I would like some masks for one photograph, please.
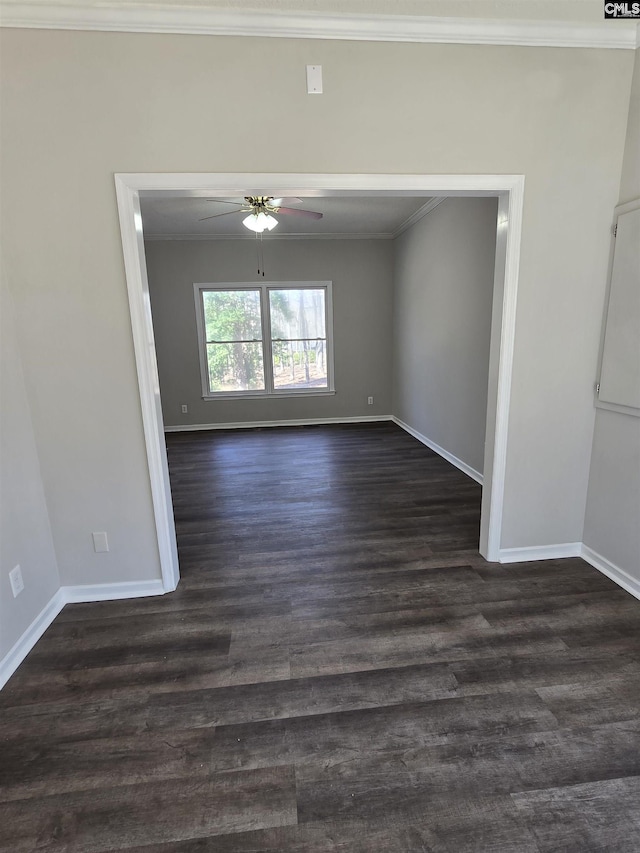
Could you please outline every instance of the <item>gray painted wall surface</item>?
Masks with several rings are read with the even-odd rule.
[[[396,240],[394,311],[394,397],[393,414],[481,474],[483,470],[496,231],[497,199],[448,199]]]
[[[525,174],[526,181],[502,546],[519,547],[578,541],[582,536],[594,418],[592,389],[597,356],[609,244],[610,211],[617,202],[628,111],[633,58],[631,51],[379,43],[4,29],[0,32],[2,73],[2,228],[8,275],[14,291],[20,347],[59,568],[63,583],[126,581],[160,576],[113,180],[114,172],[213,172]],[[323,64],[325,95],[306,96],[304,65],[310,61]],[[115,547],[109,555],[91,553],[90,531],[107,530]],[[252,127],[258,127],[269,145],[258,145]],[[50,342],[45,360],[39,351],[43,340]],[[238,58],[251,55],[247,73]],[[251,71],[261,68],[260,86]]]
[[[640,582],[640,418],[597,408],[583,540],[586,545]],[[636,51],[635,65],[619,200],[620,204],[640,198],[640,51]]]
[[[3,280],[0,297],[0,567],[0,660],[8,653],[16,641],[57,591],[60,584],[52,537],[17,340],[15,333],[15,321],[11,295]],[[9,572],[17,563],[21,566],[25,588],[15,600],[10,587]]]
[[[640,48],[635,53],[635,59],[628,118],[627,133],[620,186],[619,205],[640,198]]]
[[[256,282],[256,256],[254,242],[250,240],[182,241],[148,241],[145,247],[165,426],[259,421],[364,416],[391,413],[391,331],[393,246],[391,241],[355,240],[279,240],[266,238],[263,243],[266,274],[265,281],[333,281],[335,395],[315,397],[203,400],[199,367],[193,283]],[[187,415],[180,414],[183,402],[190,408]],[[367,405],[367,396],[374,396],[374,406]]]

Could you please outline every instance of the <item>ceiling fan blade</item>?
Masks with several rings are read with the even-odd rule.
[[[289,206],[290,205],[296,205],[302,203],[302,199],[295,197],[286,197],[282,198],[274,198],[269,201],[270,206],[279,207],[283,205]]]
[[[276,213],[280,214],[301,216],[315,219],[319,219],[323,218],[323,214],[321,213],[307,210],[284,207],[276,207]]]
[[[220,199],[209,198],[204,200],[211,202],[226,204],[232,204],[238,206],[243,206],[247,203],[243,202],[236,202],[228,201]]]
[[[216,214],[206,217],[200,219],[197,221],[204,221],[212,218],[216,218],[224,216],[232,215],[245,212],[245,211],[241,210],[232,211],[223,213]]]

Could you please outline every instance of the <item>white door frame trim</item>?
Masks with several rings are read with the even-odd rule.
[[[499,196],[499,205],[490,369],[480,551],[487,560],[497,561],[499,557],[503,510],[512,373],[524,186],[524,175],[372,175],[213,173],[120,173],[115,179],[143,425],[164,590],[168,592],[176,588],[179,576],[175,529],[164,438],[164,432],[139,199],[141,191],[191,192],[195,195],[239,195],[266,194],[275,196],[308,195],[354,196],[372,194],[379,196],[411,195],[418,192],[433,196]]]
[[[145,257],[139,194],[135,184],[129,184],[120,176],[116,176],[116,189],[132,329],[144,433],[164,592],[174,591],[179,581],[179,568],[173,509],[168,470],[154,336]]]

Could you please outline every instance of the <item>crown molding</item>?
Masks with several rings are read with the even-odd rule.
[[[265,237],[264,245],[273,241],[290,240],[358,240],[362,241],[381,240],[393,240],[396,233],[388,233],[384,232],[364,234],[350,233],[330,233],[315,234],[303,233],[275,234],[271,233]],[[173,241],[228,241],[247,240],[255,242],[255,236],[248,234],[212,234],[208,235],[198,234],[178,234],[145,234],[144,242]]]
[[[446,200],[447,196],[441,196],[430,199],[427,203],[417,210],[394,231],[392,236],[395,239],[423,218],[432,211],[440,204]]]
[[[106,2],[97,6],[5,0],[0,5],[0,27],[22,28],[241,36],[430,43],[631,49],[638,47],[640,29],[629,21],[607,21],[588,23],[560,21],[524,21],[395,15],[343,15],[307,13],[256,12],[163,4],[149,5],[143,2]]]

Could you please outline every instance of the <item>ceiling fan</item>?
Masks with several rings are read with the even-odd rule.
[[[245,196],[243,202],[231,202],[220,199],[207,199],[207,201],[225,204],[232,204],[238,207],[238,210],[215,214],[200,219],[200,221],[241,213],[249,213],[242,222],[247,228],[257,233],[261,233],[266,230],[271,231],[279,222],[272,214],[279,214],[299,216],[315,219],[321,219],[324,214],[291,206],[303,203],[301,199],[296,197],[278,198],[267,196]]]

